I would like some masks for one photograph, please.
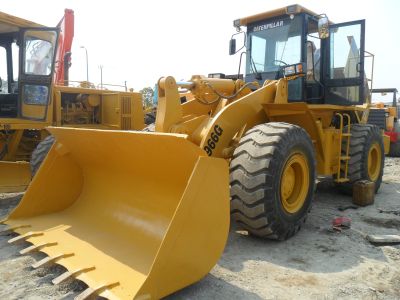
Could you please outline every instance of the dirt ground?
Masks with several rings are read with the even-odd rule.
[[[384,181],[380,191],[376,196],[374,205],[355,210],[350,209],[340,213],[337,207],[351,204],[351,198],[337,193],[330,183],[320,183],[315,196],[314,205],[304,228],[294,237],[284,242],[267,241],[251,237],[232,224],[228,242],[224,253],[218,263],[203,280],[168,297],[168,299],[328,299],[400,299],[400,245],[390,246],[375,246],[366,241],[365,234],[400,234],[400,159],[386,158]],[[71,281],[59,286],[52,285],[51,280],[62,273],[65,269],[56,265],[49,268],[32,269],[30,265],[45,256],[40,253],[29,255],[19,255],[19,251],[29,244],[10,245],[6,242],[14,235],[0,236],[0,299],[72,299],[86,287],[81,281]],[[22,194],[0,194],[0,220],[20,201]],[[346,216],[352,219],[352,228],[338,233],[331,230],[331,220],[337,216]]]

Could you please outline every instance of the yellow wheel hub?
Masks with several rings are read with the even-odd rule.
[[[368,157],[368,175],[371,181],[375,181],[379,178],[381,167],[382,157],[382,153],[381,148],[380,148],[378,143],[373,143],[370,148],[369,150]]]
[[[299,211],[303,206],[306,199],[310,183],[309,180],[309,168],[307,160],[303,153],[295,153],[290,156],[285,165],[282,173],[280,193],[281,197],[281,202],[283,207],[286,212],[293,214]]]

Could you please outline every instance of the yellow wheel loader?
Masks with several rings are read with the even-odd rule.
[[[139,130],[144,127],[144,117],[141,94],[136,92],[123,92],[89,88],[83,85],[76,87],[69,86],[68,71],[70,60],[74,26],[74,12],[67,9],[63,18],[56,28],[48,28],[41,25],[0,12],[0,131],[0,192],[8,192],[23,191],[29,183],[32,175],[36,172],[50,146],[51,136],[34,152],[39,143],[50,134],[44,128],[50,125],[76,127],[129,130],[134,129]],[[32,164],[27,163],[31,160]]]
[[[381,98],[379,102],[374,101],[369,112],[368,119],[368,123],[373,124],[377,126],[382,130],[384,130],[386,135],[390,138],[390,150],[388,156],[396,157],[400,157],[400,131],[399,112],[400,110],[398,105],[397,94],[398,92],[396,88],[386,88],[382,89],[372,89],[371,94],[375,96],[379,93]],[[387,103],[382,102],[382,98],[385,96],[389,96],[385,99],[392,97],[391,103]],[[376,98],[371,100],[377,100]]]
[[[186,82],[177,82],[172,76],[159,79],[157,88],[158,104],[154,132],[112,131],[54,127],[48,129],[56,140],[18,207],[2,222],[18,235],[9,242],[27,241],[33,245],[20,252],[41,251],[49,256],[33,265],[37,267],[50,263],[62,264],[68,271],[53,281],[58,284],[68,278],[83,280],[90,287],[77,298],[82,299],[94,295],[115,299],[157,299],[172,293],[203,278],[220,258],[228,235],[230,216],[251,234],[261,237],[283,240],[295,234],[304,223],[312,204],[316,176],[332,176],[339,188],[348,192],[358,180],[366,179],[374,182],[378,191],[382,178],[385,150],[381,131],[376,126],[363,123],[364,113],[369,109],[365,103],[364,49],[364,20],[338,24],[329,23],[325,16],[318,15],[298,5],[294,5],[234,21],[239,34],[243,34],[246,41],[246,73],[243,81],[238,75],[211,74],[208,78],[196,75]],[[236,39],[230,42],[230,54],[236,53]],[[184,92],[192,96],[183,99]]]

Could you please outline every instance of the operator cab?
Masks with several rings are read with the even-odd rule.
[[[318,15],[299,5],[293,5],[233,21],[238,32],[232,36],[243,33],[246,47],[246,67],[245,82],[257,81],[262,85],[266,79],[278,79],[284,77],[284,67],[301,64],[305,75],[289,81],[288,86],[289,102],[302,101],[312,104],[320,104],[353,105],[363,103],[367,94],[364,70],[364,34],[365,20],[335,24],[329,23],[325,15]],[[235,40],[230,41],[230,54],[237,53]],[[241,30],[242,25],[247,27],[247,33]]]
[[[58,33],[56,28],[47,28],[37,24],[12,16],[0,12],[0,118],[22,118],[34,120],[44,120],[46,116],[54,67],[54,57]]]

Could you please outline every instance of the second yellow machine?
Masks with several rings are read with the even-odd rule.
[[[364,70],[364,20],[338,24],[328,23],[327,18],[295,5],[234,21],[238,34],[246,37],[246,77],[213,74],[209,77],[193,76],[188,82],[176,82],[173,77],[161,78],[158,83],[158,105],[154,132],[131,132],[49,127],[56,141],[19,205],[3,222],[20,235],[9,242],[24,240],[34,244],[22,252],[41,251],[49,255],[34,267],[56,262],[67,268],[67,272],[54,280],[56,284],[70,277],[85,281],[89,287],[80,298],[94,294],[113,299],[155,299],[163,297],[201,279],[215,265],[223,250],[228,235],[230,215],[252,235],[281,240],[291,237],[303,226],[312,205],[316,176],[332,176],[340,189],[350,193],[353,183],[363,179],[374,181],[376,191],[381,184],[385,153],[388,143],[377,126],[365,124],[368,106],[365,102],[368,91]],[[236,53],[236,40],[230,40],[230,54]],[[182,91],[190,93],[192,97],[181,98]],[[246,25],[247,32],[240,31]]]
[[[72,10],[66,9],[64,16],[56,28],[49,28],[39,24],[0,12],[0,152],[0,192],[12,192],[25,190],[32,177],[37,170],[54,140],[45,129],[49,125],[88,128],[135,130],[144,129],[144,114],[141,94],[137,92],[119,91],[112,91],[101,88],[95,89],[87,82],[80,83],[78,87],[70,86],[71,82],[68,77],[71,55],[71,48],[74,32],[74,14]]]

